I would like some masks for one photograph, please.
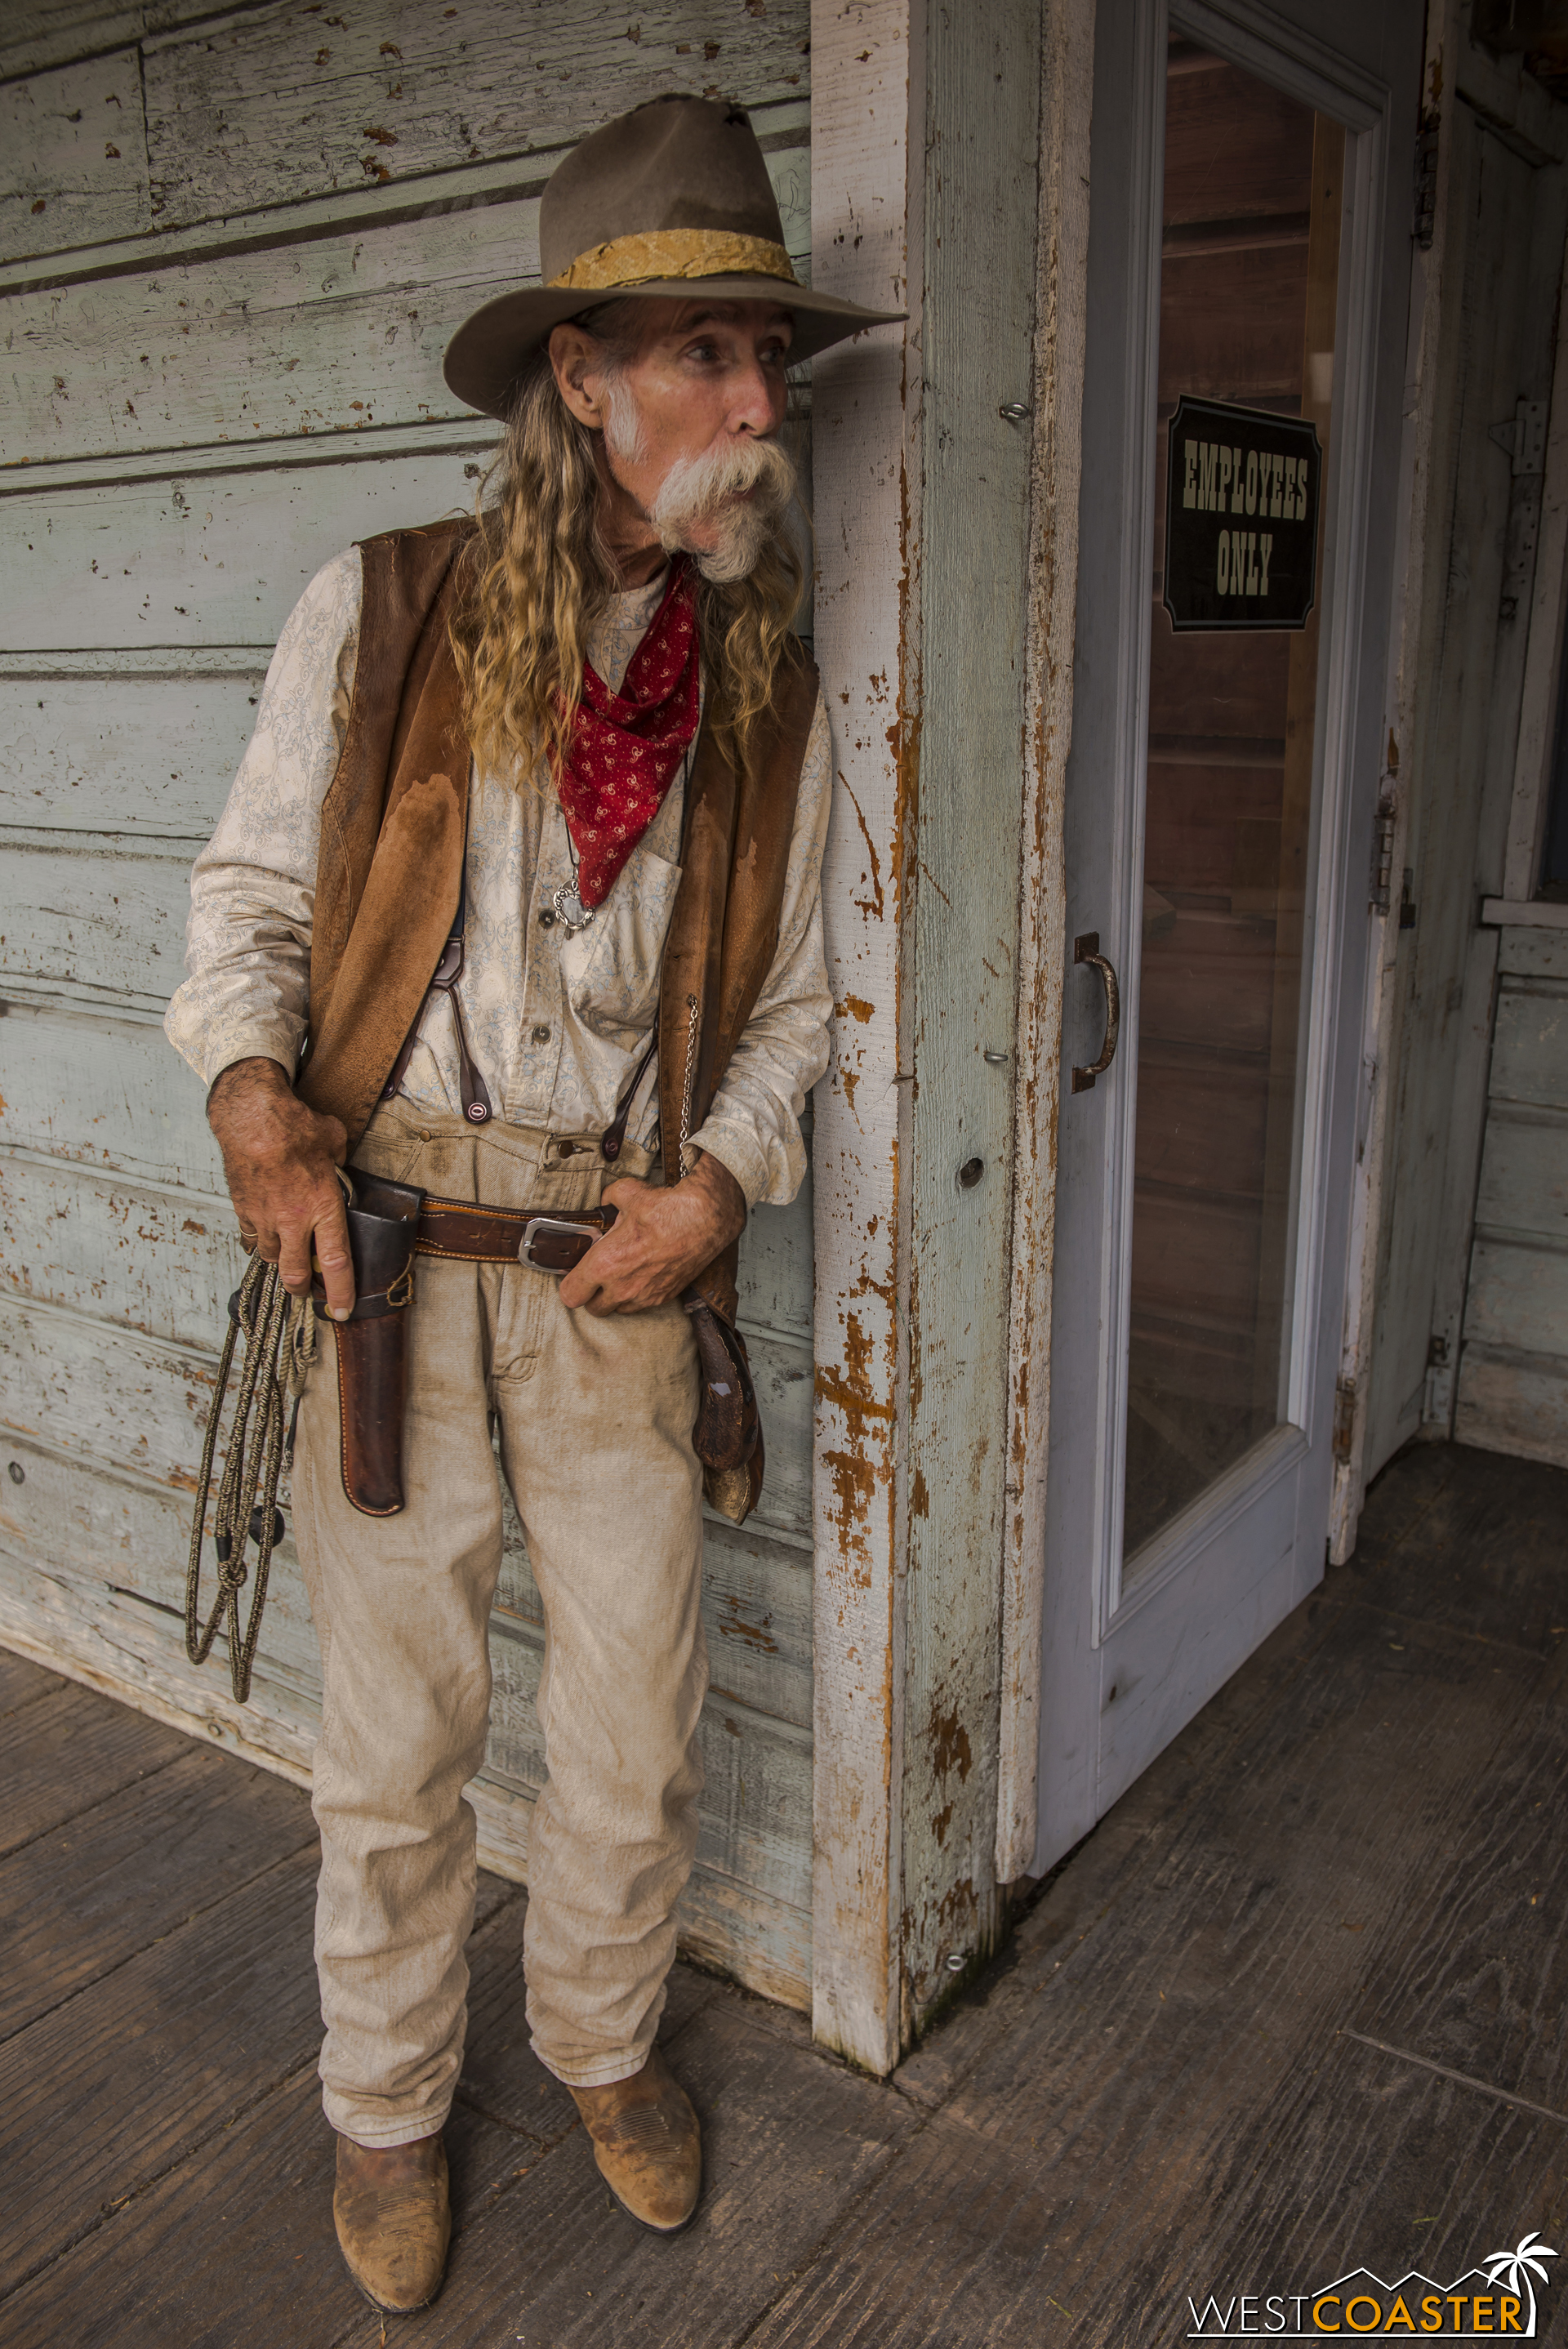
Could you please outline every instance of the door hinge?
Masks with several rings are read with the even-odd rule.
[[[1430,250],[1434,236],[1440,119],[1435,111],[1424,115],[1415,140],[1413,176],[1413,238],[1421,250]]]
[[[1433,1334],[1429,1342],[1422,1413],[1422,1423],[1449,1426],[1453,1415],[1453,1387],[1454,1367],[1450,1361],[1447,1337],[1441,1334]]]
[[[1489,427],[1489,439],[1510,456],[1513,477],[1544,474],[1548,401],[1519,398],[1513,416]]]
[[[1377,803],[1371,878],[1370,903],[1373,911],[1387,914],[1391,906],[1391,890],[1397,805],[1392,792],[1384,792]]]
[[[1355,1381],[1342,1378],[1336,1382],[1332,1438],[1332,1454],[1336,1461],[1347,1464],[1351,1458],[1356,1393]]]

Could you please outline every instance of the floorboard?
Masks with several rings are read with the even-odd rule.
[[[167,1767],[110,1796],[60,1826],[41,1834],[0,1863],[0,1943],[6,1954],[0,1978],[0,2039],[8,2036],[174,1930],[217,1905],[278,1861],[315,1844],[314,1823],[297,1791],[270,1774],[187,1744]]]
[[[60,1691],[66,1684],[59,1676],[46,1671],[27,1659],[0,1648],[0,1720],[42,1696]]]
[[[1543,1464],[1456,1445],[1416,1444],[1388,1465],[1370,1490],[1354,1557],[1330,1576],[1330,1587],[1422,1621],[1549,1656],[1568,1631],[1564,1472]]]
[[[581,2127],[572,2131],[469,2230],[462,2268],[420,2329],[420,2349],[472,2349],[506,2341],[526,2349],[585,2349],[613,2341],[621,2349],[679,2343],[681,2349],[719,2349],[740,2339],[813,2251],[839,2211],[866,2189],[917,2122],[916,2109],[892,2091],[751,2026],[727,1995],[706,2002],[677,2037],[671,2054],[705,2124],[705,2195],[696,2221],[677,2238],[663,2241],[636,2228],[614,2203],[593,2168],[591,2147]]]
[[[1188,2299],[1315,2292],[1359,2264],[1392,2282],[1415,2266],[1447,2284],[1493,2247],[1511,2244],[1535,2225],[1559,2244],[1564,2210],[1564,2131],[1432,2080],[1379,2076],[1372,2054],[1342,2041],[1311,2054],[1272,2109],[1243,2109],[1227,2158],[1195,2168],[1180,2136],[1172,2136],[1167,2158],[1187,2189],[1187,2222],[1168,2230],[1127,2178],[1102,2173],[1099,2209],[1087,2218],[1057,2168],[1039,2168],[1013,2146],[935,2119],[840,2227],[831,2243],[746,2339],[749,2349],[1065,2349],[1179,2344],[1193,2329]],[[1542,2337],[1560,2342],[1565,2330],[1555,2316]]]
[[[312,2064],[262,2100],[203,2154],[136,2195],[5,2306],[6,2349],[334,2349],[336,2344],[378,2343],[381,2324],[346,2274],[330,2215],[335,2141],[321,2112],[320,2085]],[[449,2153],[459,2234],[450,2273],[455,2281],[467,2264],[461,2230],[511,2178],[518,2163],[513,2138],[474,2115],[460,2113],[449,2128]]]
[[[1161,2152],[1173,2129],[1199,2160],[1229,2132],[1235,2107],[1266,2103],[1305,2034],[1337,2026],[1377,1951],[1429,1878],[1466,1808],[1471,1779],[1488,1766],[1540,1666],[1520,1657],[1477,1675],[1469,1642],[1404,1625],[1397,1646],[1383,1618],[1357,1606],[1340,1609],[1305,1668],[1157,1820],[1112,1897],[1083,1909],[1069,1867],[1026,1931],[1009,2013],[985,2037],[978,2062],[949,2089],[944,2109],[993,2137],[1037,2140],[1043,2158],[1068,2164],[1086,2178],[1136,2175],[1161,2224],[1184,2187]],[[1163,1777],[1185,1775],[1160,1761],[1129,1806],[1159,1803]],[[1398,1795],[1406,1786],[1419,1799],[1418,1823]],[[1038,2083],[1051,2080],[1049,2109],[1042,2116]],[[1118,1835],[1119,1805],[1100,1832]]]
[[[173,1932],[12,2039],[0,2051],[0,2158],[12,2183],[8,2198],[5,2281],[13,2281],[80,2236],[113,2201],[147,2185],[314,2057],[319,2040],[318,2006],[311,1957],[315,1857],[307,1850],[279,1863],[229,1900]]]
[[[1449,1447],[1416,1446],[1391,1464],[1372,1492],[1357,1558],[1330,1574],[1044,1885],[1008,1947],[887,2084],[866,2080],[811,2048],[805,2021],[683,1965],[675,1971],[660,2035],[704,2116],[707,2188],[693,2229],[664,2243],[639,2232],[608,2198],[570,2098],[531,2054],[521,1975],[526,1896],[486,1878],[472,1945],[469,2058],[451,2126],[459,2233],[442,2300],[400,2335],[415,2349],[1163,2349],[1192,2330],[1187,2295],[1314,2292],[1360,2262],[1390,2278],[1416,2266],[1442,2282],[1535,2229],[1568,2260],[1568,1474]],[[331,2136],[319,2111],[309,1807],[296,1792],[30,1668],[0,1671],[0,1759],[20,1789],[6,1821],[22,1846],[0,1864],[0,1921],[12,1963],[0,1987],[0,2141],[11,2292],[0,2284],[0,2333],[18,2349],[64,2341],[132,2349],[370,2349],[381,2329],[343,2275],[330,2226]],[[1545,2296],[1538,2338],[1568,2345],[1568,2276]]]
[[[1399,1930],[1381,1951],[1348,2021],[1360,2032],[1568,2115],[1568,1946],[1562,1931],[1568,1907],[1568,1652],[1549,1667],[1523,1706],[1515,1730],[1488,1772],[1477,1780],[1429,1879],[1418,1891]]]
[[[75,1817],[122,1789],[171,1764],[190,1745],[181,1733],[75,1683],[64,1682],[0,1721],[0,1784],[5,1789],[4,1809],[0,1814],[0,1856]]]
[[[312,1951],[317,1853],[307,1846],[140,1953],[113,1975],[83,1991],[0,2047],[0,2162],[13,2174],[0,2288],[78,2237],[111,2202],[147,2185],[315,2057],[320,2043],[319,2003]],[[511,1889],[485,1878],[488,1901]]]
[[[1495,2248],[1511,2246],[1534,2228],[1561,2250],[1568,2214],[1568,2127],[1532,2116],[1341,2037],[1325,2044],[1296,2070],[1267,2115],[1249,2115],[1237,2133],[1230,2195],[1217,2211],[1203,2245],[1203,2271],[1231,2287],[1312,2291],[1359,2264],[1391,2282],[1412,2268],[1447,2284]],[[1548,2295],[1542,2337],[1557,2343],[1568,2336],[1568,2304],[1561,2284]]]
[[[1088,1837],[1053,1871],[1002,1954],[975,1984],[965,1991],[899,2070],[903,2090],[933,2108],[940,2106],[983,2058],[996,2048],[1054,1972],[1140,1878],[1144,1864],[1163,1849],[1211,1780],[1236,1776],[1248,1762],[1238,1743],[1276,1713],[1343,1619],[1341,1606],[1320,1590],[1293,1613],[1140,1778]]]

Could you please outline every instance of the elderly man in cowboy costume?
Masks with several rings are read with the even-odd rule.
[[[789,367],[880,317],[795,282],[759,146],[740,111],[671,97],[606,124],[556,170],[540,210],[542,285],[490,302],[453,338],[445,368],[452,390],[506,426],[477,521],[388,533],[328,562],[286,623],[226,812],[193,872],[188,974],[168,1015],[170,1037],[202,1078],[242,1232],[297,1296],[314,1289],[331,1333],[304,1391],[294,1470],[295,1531],[323,1654],[324,1707],[314,1786],[323,1853],[316,1925],[325,2112],[338,2136],[335,2224],[354,2279],[386,2311],[420,2307],[439,2289],[450,2230],[441,2131],[462,2063],[476,1824],[462,1791],[483,1760],[490,1684],[486,1630],[502,1550],[493,1429],[542,1602],[547,1646],[538,1702],[549,1772],[531,1819],[524,1971],[533,2048],[575,2098],[605,2180],[634,2219],[668,2233],[695,2210],[702,2168],[697,2118],[654,2043],[694,1847],[706,1657],[699,1610],[703,1495],[735,1516],[754,1498],[761,1459],[733,1324],[736,1247],[751,1204],[789,1201],[803,1176],[801,1109],[829,1055],[819,878],[830,792],[829,728],[815,674],[791,630],[803,577],[787,521],[794,483],[779,439]]]

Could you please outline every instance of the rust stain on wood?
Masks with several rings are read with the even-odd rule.
[[[955,1708],[947,1713],[941,1713],[934,1701],[928,1732],[934,1773],[944,1780],[956,1769],[960,1784],[967,1781],[973,1764],[973,1754],[968,1733]]]
[[[856,794],[841,769],[837,777],[853,807],[871,863],[870,873],[861,874],[862,881],[869,881],[873,895],[872,901],[860,899],[855,901],[858,909],[881,920],[884,915],[884,898],[881,874],[881,864],[875,845]]]

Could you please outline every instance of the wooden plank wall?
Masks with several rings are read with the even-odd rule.
[[[1411,496],[1418,569],[1412,574],[1381,794],[1396,813],[1392,901],[1408,900],[1384,926],[1380,999],[1368,1056],[1373,1089],[1361,1282],[1374,1266],[1348,1377],[1356,1381],[1357,1467],[1336,1498],[1335,1556],[1351,1549],[1357,1490],[1411,1435],[1449,1435],[1481,1151],[1498,933],[1480,924],[1480,900],[1502,891],[1540,502],[1541,476],[1516,476],[1489,431],[1523,398],[1549,398],[1568,192],[1568,116],[1512,60],[1491,61],[1450,21],[1450,36],[1438,81],[1429,60],[1429,112],[1440,106],[1439,211],[1419,358],[1421,413]]]
[[[445,392],[439,357],[452,326],[488,295],[536,273],[538,194],[562,150],[605,117],[670,88],[734,97],[754,109],[799,264],[809,259],[809,10],[804,0],[668,0],[612,18],[583,0],[272,0],[215,15],[189,1],[42,0],[6,10],[0,36],[0,491],[8,558],[0,579],[0,1638],[298,1777],[306,1770],[317,1694],[315,1648],[291,1552],[273,1594],[254,1704],[242,1714],[219,1668],[188,1669],[178,1628],[191,1493],[236,1249],[199,1088],[160,1036],[160,1012],[181,968],[188,867],[226,796],[276,631],[306,579],[351,538],[464,507],[493,433]],[[810,1997],[812,1208],[809,1185],[792,1209],[758,1215],[748,1243],[743,1308],[767,1418],[770,1474],[761,1513],[744,1532],[711,1530],[706,1598],[715,1681],[705,1727],[708,1782],[686,1942],[760,1988],[800,2004]],[[508,1874],[525,1871],[528,1808],[543,1768],[531,1703],[542,1654],[537,1600],[514,1526],[495,1624],[497,1711],[480,1800],[482,1856]]]
[[[1459,1375],[1455,1433],[1460,1442],[1568,1466],[1568,936],[1560,930],[1519,927],[1500,933],[1498,997],[1488,1093],[1488,1108]]]

